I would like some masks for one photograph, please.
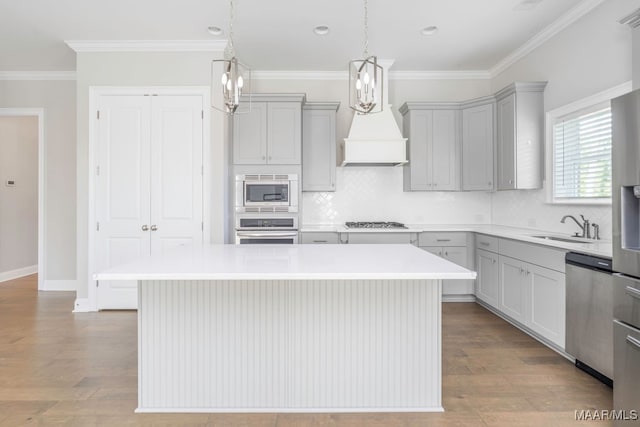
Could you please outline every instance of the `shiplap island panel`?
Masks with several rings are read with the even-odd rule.
[[[185,247],[168,254],[147,258],[95,275],[98,280],[138,280],[139,294],[138,322],[139,392],[139,412],[326,412],[441,411],[441,279],[473,279],[476,274],[410,245],[213,245],[202,247]]]

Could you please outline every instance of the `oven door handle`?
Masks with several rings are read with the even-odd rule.
[[[239,231],[236,233],[238,237],[295,237],[299,234],[297,232],[281,233],[275,232],[245,232]]]
[[[630,286],[626,286],[625,290],[628,295],[635,298],[640,299],[640,290],[637,289]]]

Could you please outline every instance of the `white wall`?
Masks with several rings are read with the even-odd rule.
[[[628,26],[619,24],[618,20],[637,8],[637,0],[608,0],[588,14],[519,61],[492,80],[492,90],[497,90],[515,81],[549,81],[545,93],[545,111],[549,111],[576,101],[631,80],[631,31]],[[583,214],[592,221],[600,224],[602,238],[611,239],[611,206],[586,206],[552,205],[545,203],[545,190],[533,191],[507,191],[494,193],[492,200],[492,221],[497,224],[537,228],[564,233],[571,233],[579,231],[575,223],[560,224],[560,218],[566,214]]]
[[[637,27],[632,30],[632,57],[633,63],[632,67],[633,81],[633,86],[634,90],[640,89],[640,27]]]
[[[0,108],[44,108],[44,135],[46,147],[45,168],[45,185],[46,197],[44,209],[45,234],[44,239],[45,263],[45,280],[74,280],[76,276],[76,178],[74,166],[76,162],[76,102],[75,81],[15,81],[1,80],[0,85]]]
[[[0,117],[0,275],[9,271],[37,265],[38,255],[38,116],[13,117]],[[7,180],[15,180],[15,186],[11,187],[5,185]]]
[[[77,209],[77,240],[78,252],[77,256],[78,298],[86,298],[88,294],[88,255],[90,251],[88,244],[88,209],[89,155],[88,151],[89,133],[89,88],[93,86],[210,86],[210,60],[215,59],[216,54],[201,52],[152,52],[110,53],[78,53],[77,58],[77,174],[78,178],[77,189],[78,198]],[[212,138],[210,142],[212,162],[211,191],[212,212],[211,219],[211,238],[214,243],[222,243],[224,239],[225,201],[225,190],[227,167],[227,149],[224,138],[223,114],[212,109],[211,124],[211,132]]]
[[[403,192],[402,177],[402,168],[386,167],[375,167],[350,168],[337,167],[336,192],[324,192],[302,193],[302,224],[320,224],[341,223],[352,220],[383,220],[410,223],[456,223],[460,224],[489,223],[491,219],[491,197],[490,193],[450,192]],[[389,84],[389,97],[397,122],[401,125],[402,119],[397,109],[406,101],[463,101],[487,95],[490,90],[490,80],[391,80]],[[348,80],[256,80],[253,84],[254,91],[261,93],[306,93],[308,102],[337,101],[341,102],[337,119],[337,148],[348,134],[353,115],[348,105]],[[342,160],[338,154],[338,164]]]

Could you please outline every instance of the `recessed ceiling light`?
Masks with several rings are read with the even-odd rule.
[[[425,36],[430,36],[436,34],[438,31],[438,27],[436,26],[426,26],[428,27],[424,27],[421,31],[421,34]]]
[[[329,27],[325,25],[319,25],[315,27],[314,28],[313,30],[315,34],[323,36],[323,35],[327,35],[329,32]]]
[[[223,30],[219,27],[215,26],[209,26],[207,29],[209,33],[215,36],[218,36],[223,34]]]

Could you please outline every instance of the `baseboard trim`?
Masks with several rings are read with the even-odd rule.
[[[74,303],[74,308],[72,312],[77,313],[91,312],[98,311],[96,310],[90,306],[88,298],[76,298],[75,302]]]
[[[442,302],[463,302],[467,303],[476,302],[476,298],[474,295],[470,294],[465,294],[467,295],[443,295],[442,298]]]
[[[42,291],[77,291],[77,285],[76,280],[47,280],[45,279],[43,283]]]
[[[4,272],[0,272],[0,282],[3,282],[11,280],[38,273],[38,265],[33,265],[31,266],[25,267]]]

